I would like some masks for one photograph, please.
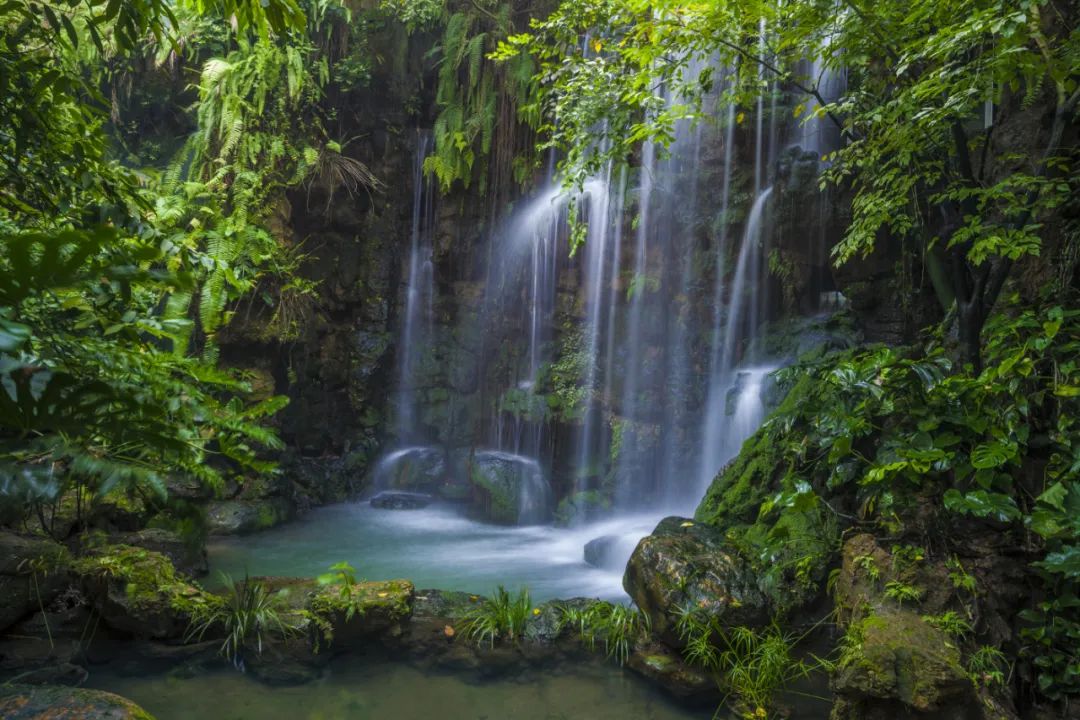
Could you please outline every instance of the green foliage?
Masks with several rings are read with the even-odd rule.
[[[257,654],[262,654],[264,642],[275,638],[284,640],[296,634],[298,628],[284,619],[285,610],[282,604],[281,593],[270,593],[262,584],[247,577],[239,585],[227,574],[221,573],[221,579],[225,588],[225,603],[202,606],[194,613],[185,639],[201,641],[208,632],[225,634],[218,652],[238,668],[243,668],[245,652],[252,650]]]
[[[933,339],[922,352],[870,347],[844,352],[779,373],[782,382],[793,388],[785,401],[747,446],[768,448],[770,461],[762,477],[754,476],[750,484],[769,483],[799,507],[827,508],[828,498],[854,497],[859,519],[874,521],[893,531],[902,530],[905,518],[929,497],[939,497],[945,510],[1018,531],[1025,529],[1041,541],[1040,559],[1030,568],[1042,591],[1023,615],[1029,655],[1039,672],[1039,690],[1051,698],[1077,691],[1077,552],[1079,498],[1076,478],[1080,469],[1080,401],[1072,388],[1080,386],[1080,312],[1053,305],[1021,310],[1014,305],[989,321],[986,348],[987,368],[977,375],[955,372],[940,339]],[[916,546],[893,547],[895,577],[883,591],[899,603],[917,602],[922,592],[907,577],[925,553]],[[978,591],[974,579],[955,558],[948,560],[949,579],[957,589],[972,596]],[[760,512],[775,512],[772,497],[761,501]],[[738,463],[751,457],[745,449]],[[742,471],[737,462],[730,472]]]
[[[813,656],[808,660],[793,656],[794,647],[804,638],[783,631],[777,621],[764,628],[725,627],[716,616],[706,614],[694,607],[678,608],[677,630],[685,645],[683,653],[687,661],[717,674],[718,681],[744,718],[774,718],[776,694],[795,681],[807,677],[816,670],[830,668],[829,663]]]
[[[965,638],[973,632],[971,624],[954,611],[950,610],[936,616],[922,616],[922,619],[929,624],[954,638],[962,639]]]
[[[241,397],[250,389],[235,377],[185,356],[182,351],[192,324],[186,318],[161,312],[170,299],[192,292],[196,267],[182,247],[168,241],[139,177],[109,159],[97,70],[85,65],[87,43],[104,55],[103,37],[112,36],[108,52],[118,57],[133,54],[144,37],[169,38],[175,19],[170,8],[159,2],[86,5],[11,2],[0,8],[0,24],[12,30],[0,44],[0,350],[0,489],[42,519],[42,507],[73,495],[79,520],[85,514],[84,498],[94,502],[111,493],[134,493],[151,503],[161,501],[168,473],[186,474],[216,489],[225,473],[272,470],[259,453],[280,443],[262,420],[284,403],[280,398],[248,406]],[[271,13],[280,4],[273,2],[263,5]]]
[[[886,583],[884,590],[885,597],[894,600],[901,606],[906,602],[917,602],[922,598],[924,591],[919,587],[902,582],[893,580]]]
[[[521,54],[496,65],[485,58],[513,29],[511,3],[475,3],[449,15],[441,42],[432,52],[440,58],[436,99],[440,111],[434,125],[435,152],[424,161],[425,171],[436,175],[443,191],[449,191],[456,181],[466,188],[477,182],[482,194],[489,183],[488,161],[491,157],[494,183],[526,182],[530,174],[517,170],[530,168],[531,162],[514,156],[521,151],[527,159],[534,154],[531,144],[521,147],[516,140],[518,119],[530,120],[522,110],[535,85],[535,69],[530,55]]]
[[[530,594],[527,588],[522,588],[515,594],[511,594],[500,584],[492,596],[481,599],[478,604],[470,608],[465,617],[465,628],[468,636],[480,645],[486,643],[492,648],[497,640],[505,640],[515,644],[524,633],[526,624],[533,611]]]
[[[635,607],[614,604],[602,601],[589,602],[585,607],[566,605],[559,607],[558,629],[571,628],[590,650],[594,650],[598,641],[602,641],[606,656],[617,660],[620,665],[625,665],[636,640],[648,633],[650,626],[648,616]]]
[[[405,25],[410,33],[429,28],[433,24],[442,17],[445,10],[445,0],[381,0],[381,8],[390,12]]]
[[[993,686],[1004,687],[1007,683],[1012,670],[1011,665],[1005,655],[999,649],[989,646],[980,646],[971,656],[968,661],[967,668],[973,683],[977,686]]]
[[[336,587],[338,596],[343,606],[346,621],[350,620],[357,614],[359,607],[354,592],[357,582],[354,568],[348,562],[340,562],[330,566],[328,573],[321,574],[317,578],[318,585]]]

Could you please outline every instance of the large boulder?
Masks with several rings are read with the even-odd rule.
[[[66,586],[65,571],[69,558],[66,548],[57,543],[41,537],[20,535],[0,531],[0,631],[6,629],[24,617],[49,604],[52,600]]]
[[[261,499],[237,499],[211,502],[207,508],[207,520],[209,532],[213,535],[233,535],[250,533],[268,529],[292,519],[295,513],[295,508],[288,500],[278,497]]]
[[[153,720],[152,716],[133,702],[114,694],[102,691],[67,687],[41,686],[13,684],[0,686],[0,716],[8,720]]]
[[[541,468],[535,459],[500,451],[475,452],[470,458],[469,479],[472,486],[472,496],[471,507],[474,514],[485,521],[507,525],[539,524],[548,521],[551,516],[551,495],[550,488]]]
[[[163,639],[182,637],[188,629],[193,615],[210,605],[222,602],[221,598],[206,592],[177,575],[175,567],[165,555],[143,548],[125,545],[114,545],[93,549],[73,562],[72,570],[81,583],[84,594],[107,626],[119,631],[146,638]]]
[[[372,485],[378,490],[386,490],[416,492],[436,495],[447,481],[447,460],[445,452],[441,448],[430,446],[415,446],[392,451],[379,460],[373,471]]]
[[[838,668],[832,679],[833,689],[841,699],[833,709],[832,720],[881,720],[933,713],[933,717],[948,720],[979,716],[969,714],[975,699],[974,687],[962,664],[959,650],[944,632],[932,626],[914,611],[899,608],[874,611],[848,628],[848,637]]]
[[[673,631],[679,608],[695,608],[730,625],[757,626],[768,622],[772,609],[767,595],[760,590],[750,567],[727,543],[723,532],[710,526],[680,517],[669,517],[662,520],[651,534],[640,541],[632,554],[623,578],[623,587],[641,610],[649,616],[653,632],[672,642],[679,642]]]

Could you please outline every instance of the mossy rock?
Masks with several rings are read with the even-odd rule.
[[[8,720],[154,720],[152,716],[133,702],[117,695],[103,691],[68,687],[17,685],[0,685],[0,716]]]
[[[321,641],[347,647],[361,643],[371,636],[383,632],[396,630],[400,624],[411,616],[415,592],[413,584],[405,579],[373,582],[357,582],[350,585],[335,584],[323,586],[311,595],[308,602],[308,609],[312,616],[318,619],[317,629],[322,635]]]
[[[46,538],[3,532],[0,536],[0,632],[39,608],[48,605],[66,584],[66,570],[71,557],[65,547]]]
[[[780,464],[780,457],[765,429],[760,429],[745,442],[740,452],[728,465],[723,468],[710,485],[695,512],[694,520],[719,528],[727,528],[734,525],[751,523],[757,517],[757,509],[770,492],[776,471]]]
[[[470,458],[469,477],[472,488],[472,513],[483,521],[506,525],[533,524],[545,522],[551,518],[550,490],[538,463],[533,459],[498,451],[487,451],[474,453]]]
[[[729,625],[757,626],[768,622],[773,609],[769,598],[759,589],[755,575],[749,565],[728,542],[723,532],[708,525],[678,517],[668,517],[661,521],[654,531],[640,541],[629,560],[623,580],[623,587],[642,611],[648,615],[654,632],[672,642],[678,642],[674,629],[678,607],[695,607]]]
[[[929,713],[952,707],[966,708],[974,699],[974,688],[961,663],[961,652],[946,634],[932,626],[911,610],[889,608],[876,610],[848,628],[850,643],[832,679],[833,690],[847,701],[845,713],[833,718],[841,720],[869,717],[869,707],[880,709],[884,703],[893,708],[894,714],[888,717],[902,717],[911,711]]]
[[[207,523],[211,535],[229,535],[246,534],[272,528],[294,518],[295,510],[292,504],[283,498],[273,498],[250,500],[232,500],[212,502],[207,509]]]
[[[187,630],[193,613],[212,604],[219,604],[223,600],[178,575],[173,564],[165,555],[143,548],[125,545],[112,545],[94,549],[72,562],[72,571],[79,580],[84,592],[106,625],[116,630],[142,637],[161,639],[181,637]]]

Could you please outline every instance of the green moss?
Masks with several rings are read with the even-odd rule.
[[[871,697],[896,699],[921,713],[939,708],[946,699],[970,691],[968,676],[962,665],[959,651],[946,635],[910,611],[883,610],[868,615],[849,627],[836,682],[837,689],[843,693]]]
[[[109,583],[122,583],[124,594],[133,611],[151,610],[167,607],[180,614],[189,615],[196,610],[220,602],[220,598],[201,589],[198,585],[187,582],[178,576],[172,562],[162,554],[141,548],[124,545],[112,545],[93,550],[87,555],[72,561],[72,569],[75,574],[103,579]]]
[[[381,582],[360,582],[327,585],[309,596],[307,613],[321,637],[316,640],[316,647],[342,638],[347,644],[396,625],[411,616],[414,596],[414,585],[406,580],[392,580]]]
[[[716,476],[695,512],[695,521],[726,529],[734,525],[748,523],[753,520],[761,503],[771,491],[775,472],[781,460],[767,431],[765,428],[759,430],[745,442],[738,456]]]
[[[483,494],[485,517],[492,522],[511,525],[517,522],[518,516],[517,497],[513,490],[513,482],[502,477],[500,472],[489,474],[475,466],[471,469],[470,476],[473,487],[481,490]]]

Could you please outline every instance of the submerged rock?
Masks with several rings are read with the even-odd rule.
[[[686,663],[680,655],[661,643],[649,643],[636,648],[628,660],[628,666],[634,671],[662,687],[676,697],[688,702],[706,704],[714,704],[722,698],[716,680],[701,668]]]
[[[621,558],[618,552],[620,541],[624,538],[614,535],[605,535],[590,540],[584,547],[584,559],[587,564],[599,568],[614,568],[618,566]]]
[[[20,685],[2,685],[0,689],[0,716],[8,720],[153,720],[153,716],[131,701],[117,695],[103,691],[65,687]]]
[[[400,491],[382,491],[370,499],[371,506],[382,509],[402,510],[423,508],[428,506],[434,499],[430,494]]]
[[[715,528],[680,517],[669,517],[662,520],[651,534],[640,541],[632,554],[623,579],[624,588],[641,610],[649,616],[654,633],[677,643],[674,631],[678,608],[697,608],[729,625],[757,626],[768,622],[771,610],[768,598],[758,587],[754,573],[728,544],[723,533]]]
[[[500,451],[484,451],[472,454],[469,470],[469,478],[473,489],[472,510],[480,518],[490,522],[507,525],[539,524],[550,520],[551,508],[550,488],[537,461],[531,458]]]

